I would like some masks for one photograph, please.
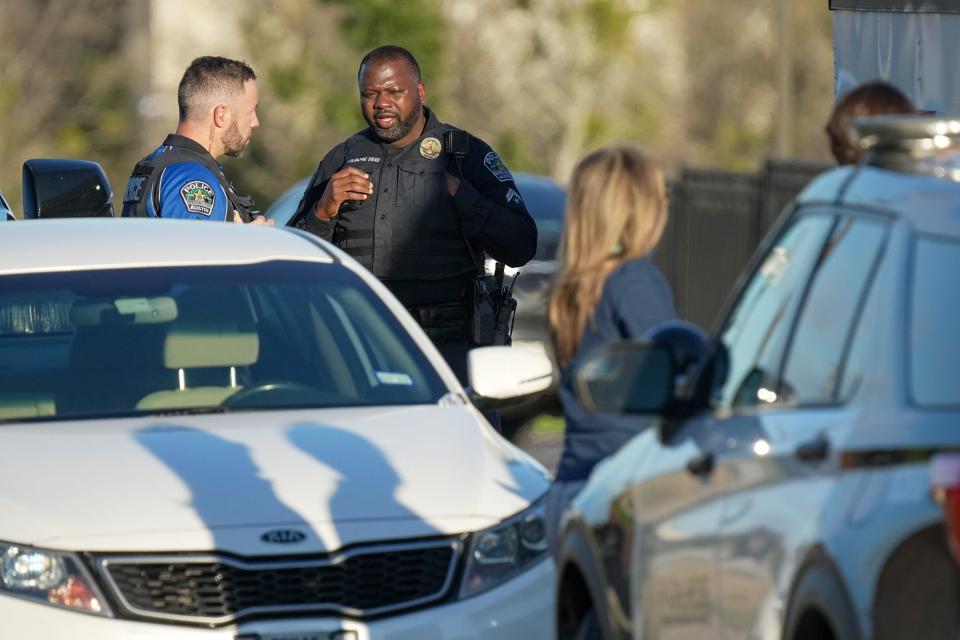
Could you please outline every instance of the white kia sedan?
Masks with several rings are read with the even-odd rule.
[[[498,346],[471,353],[471,389],[465,392],[420,328],[381,283],[332,246],[295,230],[171,221],[74,219],[23,222],[0,233],[0,634],[3,638],[300,640],[390,638],[552,638],[554,566],[548,555],[540,505],[549,480],[542,466],[498,436],[474,406],[493,407],[550,385],[550,363],[540,354]]]

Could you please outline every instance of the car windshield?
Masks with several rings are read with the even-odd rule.
[[[61,419],[175,412],[197,412],[251,409],[422,404],[435,403],[448,391],[428,360],[377,295],[355,274],[338,265],[281,261],[252,265],[82,271],[6,276],[0,289],[0,420]]]

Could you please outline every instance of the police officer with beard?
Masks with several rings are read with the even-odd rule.
[[[252,198],[238,196],[216,160],[224,155],[238,157],[250,141],[254,130],[259,126],[256,110],[258,101],[255,73],[246,63],[220,57],[206,56],[195,59],[185,71],[178,89],[179,122],[176,132],[167,136],[162,145],[136,165],[124,192],[122,217],[177,218],[267,224],[273,223],[254,213]]]
[[[407,49],[390,45],[377,48],[363,57],[358,74],[361,112],[369,126],[332,149],[322,160],[290,223],[335,243],[381,279],[421,325],[462,382],[466,382],[466,355],[470,348],[484,342],[477,335],[475,312],[477,271],[482,270],[484,254],[515,268],[523,265],[535,255],[538,231],[507,169],[496,153],[482,140],[443,122],[424,104],[426,91],[417,62]]]

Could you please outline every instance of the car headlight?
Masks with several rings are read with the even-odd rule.
[[[548,555],[548,543],[546,534],[544,505],[542,500],[530,508],[489,529],[475,533],[470,538],[464,575],[458,597],[463,598],[475,595],[505,582]]]
[[[100,615],[111,615],[102,595],[78,558],[72,554],[48,551],[24,546],[0,542],[0,594],[10,595],[49,604]]]

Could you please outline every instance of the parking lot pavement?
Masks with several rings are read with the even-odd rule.
[[[543,431],[530,428],[525,428],[517,435],[516,444],[540,462],[554,475],[562,451],[563,441],[563,431]]]

